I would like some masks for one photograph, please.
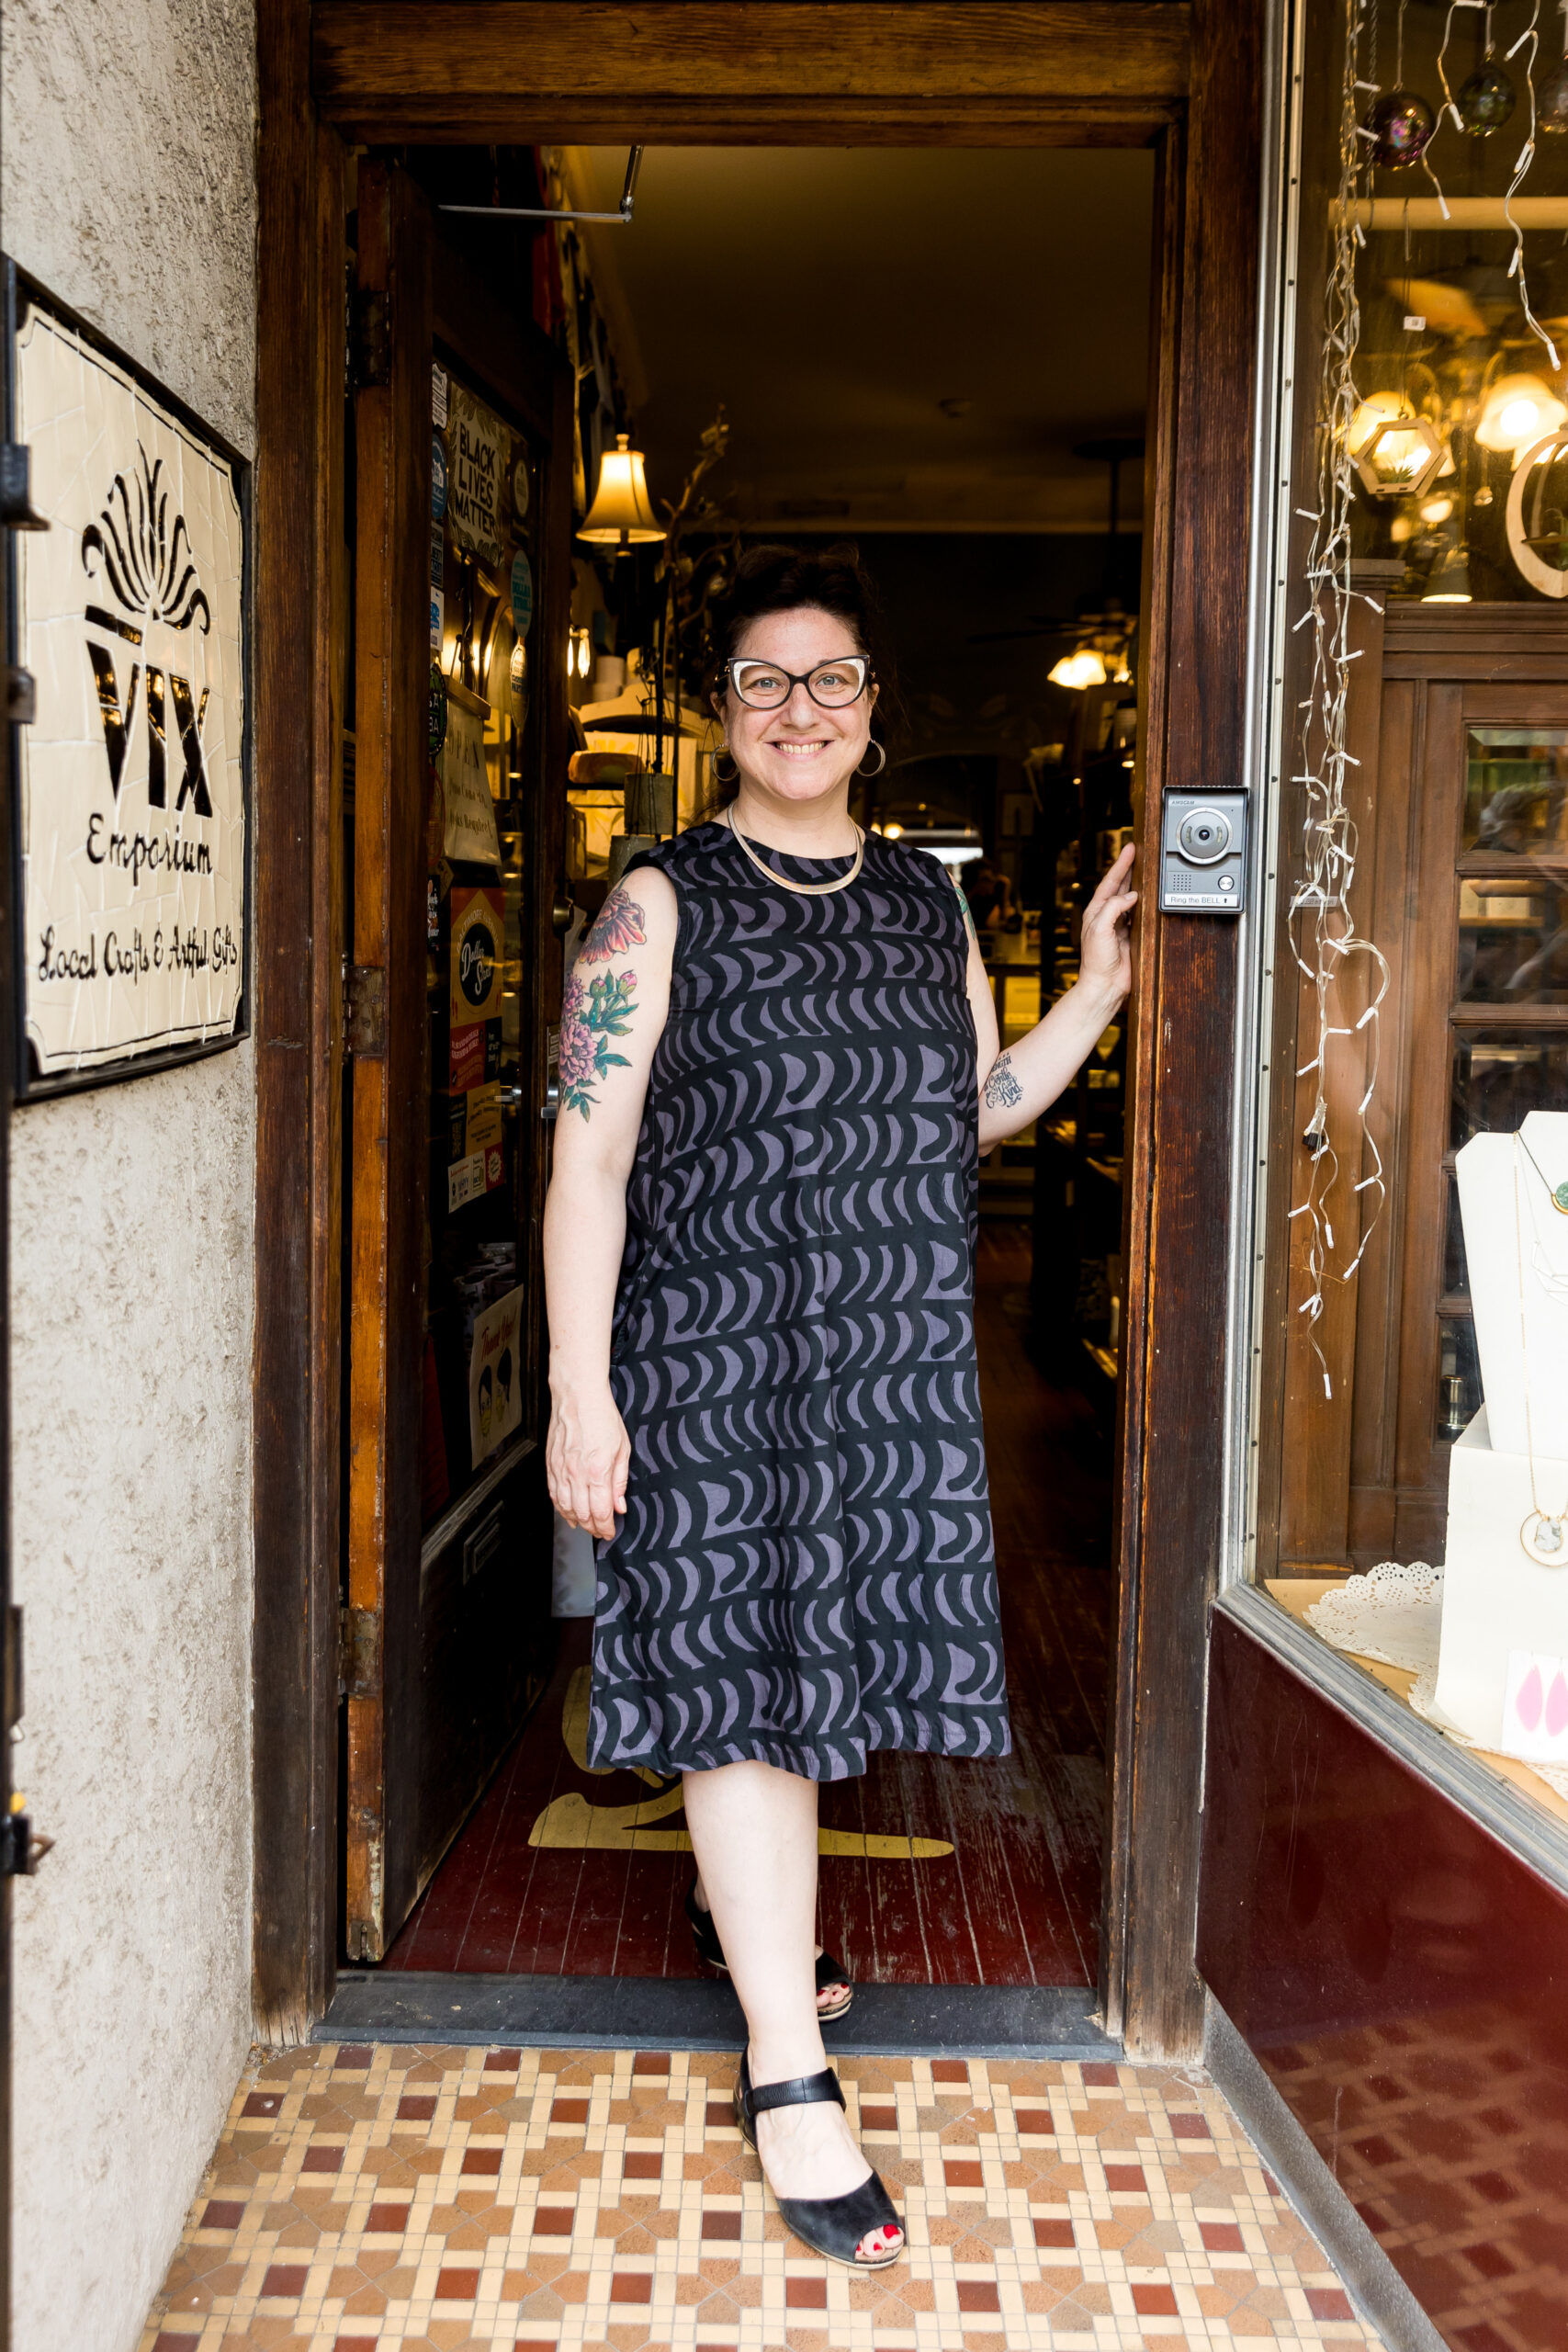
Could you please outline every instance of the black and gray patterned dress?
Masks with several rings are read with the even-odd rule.
[[[722,823],[706,823],[650,853],[680,902],[669,1017],[655,1055],[627,1201],[627,1236],[614,1319],[611,1385],[632,1441],[626,1509],[616,1536],[599,1544],[590,1760],[672,1771],[757,1758],[821,1781],[861,1773],[872,1749],[923,1749],[966,1757],[1005,1755],[1010,1744],[972,1314],[977,1158],[976,1045],[965,986],[967,939],[957,894],[936,861],[873,834],[857,880],[828,897],[804,897],[765,880]],[[836,879],[851,864],[766,854],[776,869],[804,883]]]

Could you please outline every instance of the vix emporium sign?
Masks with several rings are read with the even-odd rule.
[[[36,679],[36,718],[20,731],[19,989],[22,1091],[39,1092],[123,1076],[231,1045],[245,1029],[247,832],[243,519],[232,456],[85,336],[34,304],[16,343],[16,435],[30,447],[33,504],[50,528],[18,537],[19,658]]]

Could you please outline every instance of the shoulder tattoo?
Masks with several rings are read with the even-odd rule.
[[[580,949],[579,960],[586,964],[604,961],[626,952],[631,946],[646,944],[645,912],[623,884],[619,884],[609,895]]]
[[[958,898],[967,935],[971,943],[977,942],[977,933],[966,895],[955,872],[953,876],[953,886]]]

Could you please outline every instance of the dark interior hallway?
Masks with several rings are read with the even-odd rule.
[[[1014,1736],[1013,1755],[1000,1764],[895,1754],[876,1756],[864,1777],[823,1788],[820,1934],[858,1979],[896,1983],[1079,1985],[1095,1981],[1102,1843],[1107,1655],[1113,1596],[1110,1562],[1109,1445],[1081,1393],[1048,1385],[1026,1351],[1029,1229],[1023,1223],[986,1221],[981,1230],[976,1292],[980,1364]],[[552,1685],[392,1948],[385,1966],[400,1970],[690,1976],[699,1973],[681,1902],[692,1869],[679,1787],[583,1768],[589,1623],[567,1623]]]

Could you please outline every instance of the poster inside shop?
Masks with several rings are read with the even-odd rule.
[[[505,1166],[499,1081],[502,1028],[504,903],[500,888],[453,885],[447,907],[449,976],[447,1004],[448,1046],[446,1085],[450,1128],[447,1209],[452,1213],[503,1184]]]
[[[504,505],[509,497],[513,435],[498,416],[455,380],[451,380],[446,434],[447,458],[447,526],[454,542],[493,570],[501,566],[509,526]]]
[[[47,1086],[232,1042],[244,1029],[247,818],[244,764],[243,523],[232,460],[84,337],[34,304],[17,341],[17,434],[31,449],[32,503],[51,527],[17,536],[22,662],[37,680],[36,722],[20,729],[22,1008],[32,1065],[23,1082]]]
[[[522,1396],[519,1338],[524,1292],[520,1285],[479,1311],[475,1317],[469,1361],[470,1455],[475,1465],[498,1449],[522,1423]]]
[[[454,864],[476,864],[500,870],[501,857],[495,807],[489,786],[482,718],[464,707],[454,694],[447,702],[446,740],[441,752],[441,776],[445,806],[444,855]]]

